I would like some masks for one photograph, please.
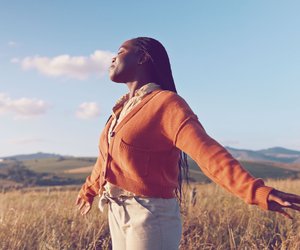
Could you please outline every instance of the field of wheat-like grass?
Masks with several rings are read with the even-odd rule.
[[[27,191],[23,190],[12,191],[0,194],[0,249],[110,249],[110,237],[105,213],[101,213],[97,207],[98,198],[95,201],[91,212],[82,218],[73,205],[78,191],[64,187],[59,190],[41,189]],[[293,220],[289,220],[276,213],[262,211],[256,207],[247,205],[238,199],[219,188],[214,184],[199,184],[195,186],[197,192],[195,206],[190,202],[189,189],[186,189],[186,201],[181,204],[182,214],[183,232],[180,249],[292,249],[300,249],[300,213],[292,212]],[[269,185],[287,192],[300,193],[300,180],[282,180],[280,181],[267,181]]]

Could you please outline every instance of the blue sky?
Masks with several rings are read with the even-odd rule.
[[[146,1],[60,1],[0,1],[0,157],[14,154],[33,153],[39,151],[79,156],[96,156],[99,136],[115,102],[119,97],[128,91],[125,85],[113,83],[108,79],[107,68],[111,58],[123,41],[139,36],[148,36],[156,38],[163,43],[169,53],[174,77],[179,94],[185,98],[209,134],[223,145],[256,150],[276,146],[280,146],[300,150],[300,31],[299,1],[197,1]]]

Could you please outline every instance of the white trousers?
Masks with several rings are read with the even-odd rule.
[[[109,225],[112,241],[113,250],[178,250],[181,237],[182,229],[179,206],[177,200],[174,198],[170,199],[130,197],[123,200],[109,198],[109,209],[108,213]]]

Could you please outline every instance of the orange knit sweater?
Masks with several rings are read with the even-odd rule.
[[[107,141],[108,130],[113,119],[109,119],[100,137],[99,150],[99,156],[90,176],[86,180],[80,191],[81,198],[91,202],[95,196],[102,193],[104,185],[107,181],[136,194],[151,197],[169,198],[174,197],[174,190],[178,185],[178,163],[180,150],[185,152],[196,161],[206,175],[214,181],[249,204],[255,204],[264,209],[268,209],[267,198],[272,188],[264,185],[263,179],[256,179],[243,169],[239,163],[218,143],[207,134],[193,112],[185,101],[175,93],[163,90],[156,90],[147,96],[135,107],[124,118],[111,133],[111,140],[109,145]],[[117,114],[121,111],[122,106],[118,105],[112,109]]]

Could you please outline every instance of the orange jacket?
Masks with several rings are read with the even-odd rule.
[[[130,111],[111,133],[111,143],[107,142],[108,131],[112,118],[109,119],[100,138],[99,149],[100,153],[91,174],[86,180],[80,191],[81,198],[91,202],[95,196],[103,191],[103,186],[107,181],[135,194],[152,197],[170,198],[174,196],[174,190],[178,185],[178,170],[179,150],[186,152],[201,168],[203,172],[215,182],[242,199],[247,203],[259,205],[262,209],[267,209],[267,197],[272,188],[264,185],[263,179],[256,179],[243,169],[239,163],[218,143],[207,134],[195,115],[186,102],[178,95],[172,92],[163,90],[157,90],[149,94],[135,107]],[[122,105],[117,105],[112,109],[117,115],[122,109]]]

